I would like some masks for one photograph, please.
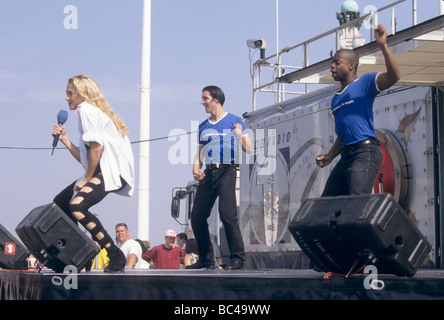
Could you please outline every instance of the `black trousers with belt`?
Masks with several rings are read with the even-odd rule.
[[[341,158],[335,166],[328,179],[324,190],[322,196],[336,196],[345,195],[368,194],[372,192],[372,188],[382,163],[383,157],[378,141],[373,139],[368,139],[349,146],[343,146],[341,154]]]
[[[231,252],[231,259],[237,259],[244,262],[244,245],[238,222],[235,189],[237,169],[235,165],[229,164],[223,164],[218,167],[205,169],[205,177],[199,183],[195,198],[191,215],[191,223],[196,241],[197,241],[200,261],[204,264],[212,263],[214,259],[213,247],[211,242],[207,219],[209,218],[213,206],[218,196],[219,198],[219,213],[220,219],[224,226],[228,245]]]

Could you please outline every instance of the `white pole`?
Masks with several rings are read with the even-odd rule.
[[[413,25],[416,25],[417,23],[417,2],[416,0],[412,0],[412,8],[413,14],[412,12],[413,18]]]
[[[444,0],[440,0],[440,15],[444,15]]]
[[[276,47],[277,67],[277,77],[281,77],[281,58],[279,54],[279,1],[277,0],[275,1],[276,21]],[[282,102],[282,87],[283,85],[279,82],[277,82],[277,101],[278,103]]]
[[[141,83],[140,110],[140,127],[139,140],[142,141],[139,146],[139,166],[138,209],[137,238],[144,240],[149,240],[149,142],[146,141],[150,139],[150,91],[151,87],[150,80],[150,62],[151,40],[151,0],[143,0],[143,18],[142,41]]]
[[[277,57],[279,54],[279,0],[276,0],[276,5],[275,3],[276,9],[276,51]]]

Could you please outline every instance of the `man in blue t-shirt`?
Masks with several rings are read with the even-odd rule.
[[[241,132],[243,136],[247,130],[241,118],[235,115],[226,112],[221,114],[220,119],[213,123],[209,118],[199,125],[199,146],[202,147],[200,151],[201,159],[205,164],[218,163],[233,164],[238,163],[238,143],[239,139],[234,130],[238,125],[238,132]]]
[[[196,263],[186,267],[188,269],[214,268],[214,259],[213,248],[210,237],[207,220],[217,197],[219,197],[219,215],[225,229],[228,246],[231,252],[231,261],[224,269],[242,269],[244,265],[244,245],[238,222],[235,189],[238,159],[239,154],[238,150],[240,145],[242,150],[251,153],[253,148],[253,144],[246,134],[246,128],[242,119],[225,111],[223,107],[225,100],[224,92],[216,86],[207,86],[202,91],[202,104],[210,115],[209,119],[202,122],[199,127],[199,147],[193,167],[193,176],[199,183],[191,214],[191,223],[194,235],[198,245],[199,259]],[[205,171],[200,170],[205,163]]]
[[[327,154],[316,156],[316,162],[320,167],[324,167],[331,163],[335,157],[341,154],[341,158],[331,173],[321,196],[333,196],[371,193],[374,182],[382,162],[382,155],[376,135],[373,120],[373,103],[377,94],[395,84],[400,78],[400,72],[396,61],[390,51],[387,44],[387,30],[380,24],[375,30],[375,38],[384,56],[386,67],[386,72],[365,74],[358,79],[357,70],[359,62],[359,56],[352,50],[343,49],[336,52],[331,65],[332,78],[341,83],[341,90],[335,94],[332,100],[331,109],[335,119],[335,129],[337,138],[333,146]]]

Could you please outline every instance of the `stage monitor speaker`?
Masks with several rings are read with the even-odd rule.
[[[64,268],[69,265],[76,267],[78,272],[88,265],[99,252],[99,247],[59,208],[56,204],[52,203],[33,209],[19,224],[16,228],[16,232],[25,245],[38,260],[47,267],[52,269],[57,272],[63,272]]]
[[[390,194],[378,194],[331,197],[308,199],[302,202],[301,206],[289,225],[290,232],[301,248],[317,267],[326,272],[333,272],[343,274],[348,274],[361,264],[374,264],[378,269],[378,273],[394,274],[401,276],[413,276],[431,250],[431,246],[425,238]]]
[[[0,267],[4,269],[16,269],[20,262],[26,261],[26,259],[30,254],[26,247],[17,240],[4,226],[0,224]],[[21,263],[22,265],[25,263]]]

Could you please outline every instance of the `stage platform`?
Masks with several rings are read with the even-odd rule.
[[[262,271],[254,270],[231,271],[219,270],[130,270],[123,273],[108,274],[100,270],[76,273],[56,273],[50,270],[40,272],[28,271],[0,270],[0,300],[183,300],[240,300],[244,301],[287,300],[444,300],[444,270],[430,269],[419,270],[414,277],[400,277],[392,275],[378,275],[378,280],[383,281],[383,288],[379,290],[365,286],[366,276],[354,277],[334,277],[324,278],[325,273],[307,269],[275,269]]]

